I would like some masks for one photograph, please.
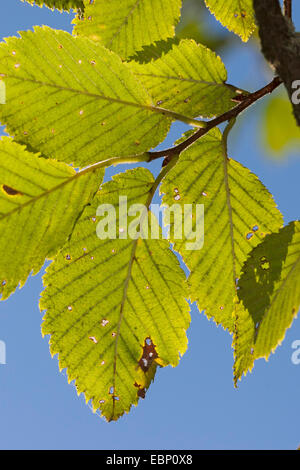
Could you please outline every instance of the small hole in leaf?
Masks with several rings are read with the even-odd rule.
[[[73,310],[72,306],[69,306],[67,307],[68,311],[72,311]]]
[[[249,240],[253,237],[253,233],[251,232],[250,232],[246,235],[246,239]]]
[[[264,256],[260,258],[260,265],[263,270],[268,270],[270,268],[270,264],[268,260],[265,256]]]
[[[95,344],[99,343],[98,342],[97,340],[94,336],[90,336],[89,339],[90,340]]]
[[[101,326],[104,327],[109,323],[109,321],[105,319],[104,318],[101,322]]]
[[[147,368],[148,364],[148,360],[144,358],[142,358],[141,361],[142,361],[145,368]]]

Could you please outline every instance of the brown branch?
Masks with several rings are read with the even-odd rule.
[[[284,0],[284,15],[288,17],[288,18],[292,18],[292,0]]]
[[[300,39],[294,29],[293,23],[289,17],[291,13],[292,5],[291,1],[286,0],[285,5],[285,10],[286,16],[283,15],[279,0],[253,0],[253,4],[257,21],[259,28],[259,33],[262,47],[262,51],[267,61],[271,64],[283,81],[293,105],[294,113],[297,122],[300,127],[300,104],[297,104],[297,100],[292,100],[292,96],[295,90],[292,85],[300,79]]]
[[[243,100],[236,107],[208,122],[206,127],[200,129],[180,144],[174,147],[162,151],[154,152],[149,152],[150,157],[149,161],[151,161],[162,157],[166,157],[164,164],[167,164],[173,157],[178,155],[188,147],[206,134],[212,129],[222,123],[233,119],[257,101],[266,95],[273,92],[282,82],[279,77],[275,77],[270,83],[257,91],[248,95],[240,96],[238,98]]]

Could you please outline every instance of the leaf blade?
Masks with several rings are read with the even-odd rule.
[[[44,5],[51,9],[55,8],[59,10],[63,10],[68,11],[71,9],[79,8],[83,9],[84,5],[82,0],[22,0],[23,2],[25,1],[31,4],[35,4],[42,7]]]
[[[34,32],[23,32],[21,39],[9,38],[6,44],[0,44],[0,73],[6,85],[6,105],[0,107],[0,118],[17,141],[28,144],[34,151],[40,151],[46,156],[82,167],[110,157],[132,155],[148,150],[163,140],[170,126],[172,112],[155,106],[147,92],[142,88],[128,69],[115,54],[85,38],[73,38],[69,33],[53,30],[47,27],[36,27]]]
[[[237,162],[227,157],[220,130],[214,129],[182,153],[177,163],[164,180],[161,187],[164,204],[171,206],[174,200],[183,207],[184,204],[204,204],[204,244],[200,252],[196,250],[189,251],[186,247],[188,240],[186,236],[179,240],[174,239],[174,222],[171,223],[171,239],[174,243],[174,249],[179,252],[191,273],[189,279],[191,300],[196,302],[200,311],[204,310],[208,318],[213,318],[216,323],[233,333],[235,326],[235,297],[237,293],[236,281],[240,274],[242,266],[253,246],[258,245],[267,232],[276,231],[282,224],[282,217],[270,194],[254,174]],[[193,230],[197,229],[193,218]]]
[[[221,2],[218,0],[205,0],[205,2],[210,11],[215,15],[216,19],[231,31],[239,35],[244,42],[248,41],[248,40],[255,28],[255,21],[252,0],[228,0],[225,2]]]
[[[47,160],[26,151],[24,147],[15,143],[8,138],[2,138],[0,142],[0,270],[0,292],[4,301],[15,289],[18,285],[23,286],[31,272],[35,274],[40,270],[46,258],[53,256],[65,242],[83,208],[92,199],[104,175],[103,169],[86,172],[81,175],[66,165],[52,160]]]
[[[138,168],[118,175],[110,182],[105,184],[91,207],[87,207],[70,240],[53,265],[48,268],[44,281],[46,287],[41,300],[41,309],[47,309],[42,328],[43,334],[51,334],[51,354],[58,353],[60,368],[67,368],[69,381],[76,380],[76,387],[79,393],[84,392],[87,400],[91,400],[95,410],[100,409],[107,420],[114,420],[130,409],[146,391],[154,377],[157,365],[178,364],[179,354],[183,354],[187,348],[186,330],[189,323],[188,305],[185,300],[187,294],[185,277],[174,254],[170,251],[166,240],[130,239],[113,239],[99,240],[96,236],[96,226],[92,219],[96,214],[98,204],[111,204],[118,209],[119,196],[127,196],[130,203],[146,204],[155,180],[147,169]],[[151,338],[154,361],[146,352],[146,338]],[[73,262],[67,265],[63,256],[65,252],[71,253]],[[117,230],[119,230],[122,219],[118,219]]]
[[[227,77],[227,71],[219,56],[204,46],[196,44],[194,40],[183,40],[178,44],[173,44],[169,51],[160,58],[145,64],[139,64],[134,62],[128,63],[136,77],[148,91],[156,102],[176,112],[190,115],[194,117],[200,116],[209,117],[224,113],[236,105],[233,99],[238,94],[238,89],[226,83]]]
[[[239,300],[238,311],[240,312],[237,323],[237,329],[234,339],[235,358],[234,373],[236,381],[253,369],[255,360],[263,357],[267,360],[270,355],[284,339],[286,332],[296,317],[300,306],[300,221],[294,221],[277,232],[267,236],[264,241],[252,251],[244,266],[239,283]],[[255,299],[252,293],[255,292]]]
[[[108,2],[104,0],[95,0],[92,4],[87,0],[85,0],[85,19],[75,19],[75,26],[74,30],[75,34],[88,37],[96,41],[100,41],[103,45],[117,53],[124,59],[129,57],[146,46],[160,40],[165,40],[174,36],[175,32],[175,26],[180,17],[181,0],[150,0],[123,0],[121,4],[118,0],[112,0]]]

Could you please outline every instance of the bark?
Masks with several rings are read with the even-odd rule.
[[[282,80],[287,90],[289,96],[292,102],[292,95],[297,90],[293,87],[293,83],[300,80],[300,37],[295,31],[292,21],[288,16],[284,16],[281,8],[279,0],[253,0],[254,9],[259,29],[262,51],[267,61],[272,65],[276,72]],[[300,126],[300,104],[292,103],[297,124]],[[299,89],[299,81],[297,89]]]

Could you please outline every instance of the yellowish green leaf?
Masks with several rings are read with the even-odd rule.
[[[185,204],[193,204],[193,223],[191,229],[185,234],[184,229],[182,240],[175,238],[179,228],[176,219],[171,221],[171,239],[174,243],[175,250],[179,252],[190,271],[189,281],[191,288],[191,299],[196,301],[200,311],[204,309],[207,316],[214,319],[217,324],[221,324],[231,332],[234,332],[235,314],[235,297],[237,293],[237,283],[243,264],[252,248],[259,244],[268,232],[276,231],[282,224],[282,217],[275,204],[273,198],[256,176],[238,162],[227,157],[226,146],[218,129],[213,129],[181,154],[176,165],[167,175],[162,184],[163,202],[170,206],[174,203],[180,204],[183,209]],[[189,250],[187,244],[195,241],[196,237],[191,235],[194,230],[200,236],[202,228],[196,216],[196,204],[204,204],[204,243],[201,249]]]
[[[123,64],[117,55],[101,46],[85,38],[74,38],[67,32],[53,30],[47,27],[36,27],[35,32],[29,31],[21,33],[21,38],[10,38],[0,45],[0,76],[4,79],[6,87],[6,106],[0,106],[0,121],[7,126],[9,133],[15,136],[16,141],[27,144],[34,150],[38,150],[48,157],[76,164],[79,168],[108,158],[138,154],[155,146],[163,140],[169,128],[172,119],[186,119],[184,117],[154,104],[152,99],[130,71],[127,64]],[[187,122],[193,122],[188,117]]]
[[[43,334],[51,334],[50,347],[52,354],[59,354],[59,369],[67,368],[68,381],[74,381],[79,394],[84,393],[86,400],[91,402],[94,410],[100,410],[107,420],[116,420],[142,398],[154,377],[157,366],[176,365],[187,347],[186,330],[190,323],[189,307],[185,299],[188,295],[185,276],[176,257],[171,251],[167,240],[123,238],[127,232],[123,224],[133,222],[133,217],[123,219],[119,214],[119,197],[128,197],[128,207],[134,204],[142,204],[149,208],[151,192],[155,186],[152,174],[147,169],[137,168],[118,175],[103,186],[91,205],[86,208],[71,237],[47,272],[44,281],[45,286],[40,305],[46,312],[42,328]],[[99,229],[98,225],[103,219],[97,209],[100,204],[112,204],[116,211],[116,238],[99,239],[96,234]],[[143,227],[157,222],[150,212],[146,212]]]
[[[298,313],[300,306],[300,222],[296,221],[283,228],[279,232],[268,235],[262,243],[253,250],[243,268],[239,284],[238,296],[240,303],[238,307],[238,316],[234,340],[235,358],[234,372],[236,381],[253,368],[255,360],[263,357],[267,360],[270,355],[284,339],[286,331],[291,325]]]
[[[221,23],[231,31],[240,36],[243,41],[247,41],[251,35],[255,28],[255,20],[252,0],[204,0],[209,9]]]
[[[78,173],[68,165],[27,152],[24,147],[16,143],[12,142],[10,138],[3,137],[0,141],[0,293],[5,300],[18,286],[22,287],[26,281],[30,273],[35,274],[40,270],[46,258],[53,257],[65,242],[83,209],[93,197],[102,181],[104,170],[95,168]]]
[[[274,157],[282,157],[287,150],[294,148],[299,148],[300,140],[300,130],[296,123],[292,110],[292,106],[287,97],[277,96],[275,97],[270,97],[265,109],[263,117],[263,122],[261,127],[262,133],[262,137],[266,144],[268,150]]]
[[[85,11],[83,19],[79,18],[75,19],[75,34],[88,37],[94,41],[98,41],[108,48],[119,54],[124,59],[133,55],[138,51],[142,50],[143,46],[149,45],[157,41],[164,40],[174,36],[175,32],[175,26],[180,17],[181,0],[121,0],[95,0],[91,2],[88,0],[84,0]]]
[[[237,104],[232,100],[237,94],[237,88],[226,83],[227,77],[227,71],[220,58],[213,52],[202,45],[198,45],[192,40],[183,40],[178,44],[173,44],[169,52],[165,53],[162,57],[145,64],[133,62],[129,64],[136,77],[144,86],[151,95],[156,103],[175,112],[187,114],[193,117],[201,116],[210,117],[225,112]]]

